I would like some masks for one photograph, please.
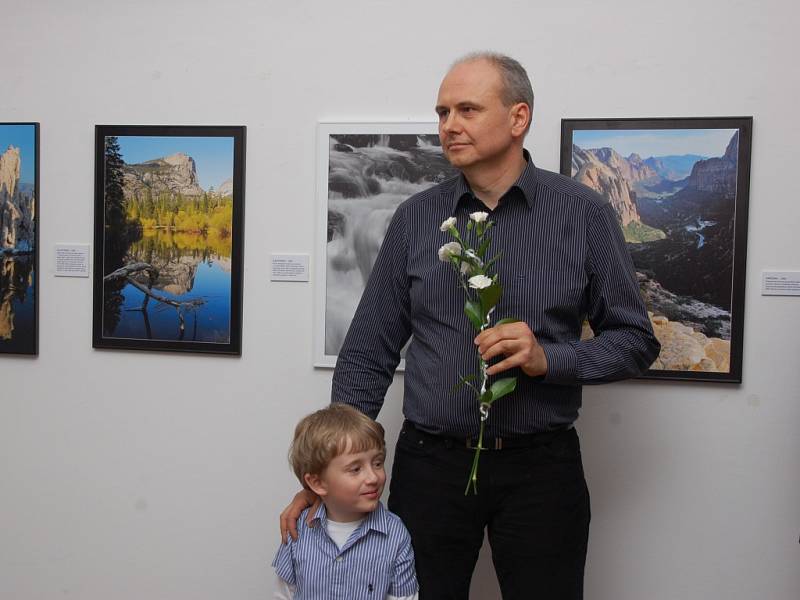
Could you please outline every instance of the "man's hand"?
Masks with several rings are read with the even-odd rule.
[[[281,540],[283,544],[287,543],[289,534],[294,540],[298,540],[297,522],[303,510],[308,507],[312,507],[307,516],[307,522],[309,526],[322,500],[310,490],[304,489],[296,494],[289,506],[286,507],[280,516],[280,522]]]
[[[499,325],[486,329],[477,336],[474,341],[484,361],[488,361],[496,356],[503,355],[504,359],[487,369],[487,375],[493,375],[515,367],[520,367],[525,374],[532,377],[540,376],[547,373],[547,359],[541,346],[527,324],[523,321]]]

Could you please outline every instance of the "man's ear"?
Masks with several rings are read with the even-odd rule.
[[[532,117],[531,110],[527,103],[522,102],[513,105],[511,109],[512,135],[515,137],[524,136]]]
[[[304,480],[309,489],[319,496],[323,497],[327,495],[327,487],[318,474],[305,473]]]

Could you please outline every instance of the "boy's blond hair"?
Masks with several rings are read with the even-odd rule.
[[[303,418],[296,427],[292,444],[289,451],[289,461],[295,474],[303,486],[309,488],[304,479],[306,474],[320,475],[332,460],[346,451],[357,453],[373,449],[385,450],[384,430],[381,425],[351,406],[339,403],[334,403]]]

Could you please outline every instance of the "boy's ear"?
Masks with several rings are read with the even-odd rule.
[[[306,473],[304,476],[304,480],[309,489],[319,496],[324,497],[327,493],[327,487],[321,479],[319,475],[317,474]]]

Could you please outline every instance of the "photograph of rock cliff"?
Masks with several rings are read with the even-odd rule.
[[[390,221],[398,205],[414,194],[449,178],[456,173],[444,157],[434,125],[425,130],[414,133],[378,126],[369,133],[360,133],[354,129],[322,133],[320,142],[324,144],[327,179],[325,183],[327,230],[324,257],[326,268],[324,286],[324,344],[317,350],[316,365],[333,366],[376,258]]]
[[[0,353],[27,354],[37,354],[38,346],[37,315],[37,276],[38,136],[38,123],[0,123]]]
[[[227,352],[235,341],[238,347],[238,329],[234,321],[240,319],[241,264],[236,265],[234,247],[241,244],[241,221],[235,218],[242,193],[234,171],[236,138],[230,135],[113,135],[105,131],[100,139],[102,187],[98,182],[97,232],[103,239],[96,243],[96,296],[101,293],[95,316],[95,347],[116,347]]]
[[[744,264],[747,209],[746,175],[749,171],[749,127],[745,130],[721,118],[722,123],[670,123],[670,127],[646,128],[634,122],[595,122],[589,127],[581,120],[566,122],[562,144],[562,171],[601,194],[615,209],[631,255],[656,334],[663,347],[650,372],[660,376],[672,374],[681,379],[715,379],[740,378]],[[747,136],[746,152],[739,151],[743,135]],[[748,163],[743,174],[740,160],[743,155]]]

